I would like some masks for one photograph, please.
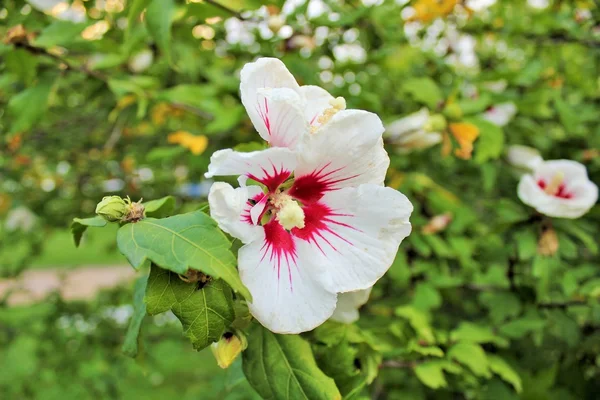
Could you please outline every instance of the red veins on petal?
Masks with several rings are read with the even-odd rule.
[[[340,183],[356,177],[357,175],[348,176],[340,178],[335,178],[334,175],[344,169],[345,167],[330,170],[326,172],[326,170],[332,163],[328,163],[320,169],[314,171],[307,175],[301,176],[296,178],[293,185],[289,190],[288,194],[297,199],[305,203],[312,203],[321,199],[325,193],[336,189],[335,186]]]
[[[564,183],[562,183],[559,187],[555,194],[552,195],[559,198],[567,199],[571,199],[573,196],[573,194],[568,192]],[[537,182],[538,186],[542,189],[546,189],[546,183],[543,179],[539,179]]]
[[[254,225],[252,221],[251,215],[250,213],[253,207],[257,204],[261,202],[266,196],[266,195],[262,193],[259,193],[252,198],[248,200],[244,209],[241,214],[241,221],[249,224]],[[262,218],[262,213],[261,216]],[[260,216],[259,219],[260,221]]]
[[[355,230],[353,226],[336,220],[336,217],[347,216],[353,216],[349,214],[341,214],[335,212],[325,204],[316,202],[309,204],[303,207],[305,218],[305,227],[301,229],[295,228],[291,231],[294,236],[317,246],[317,247],[324,255],[325,253],[322,246],[326,244],[334,250],[339,251],[330,240],[335,237],[351,245],[352,243],[331,228],[335,225]]]
[[[282,261],[287,268],[289,284],[292,289],[292,282],[291,265],[296,265],[297,255],[296,247],[292,235],[287,231],[276,220],[272,220],[264,226],[265,236],[265,240],[261,250],[263,252],[261,260],[268,259],[277,271],[277,276],[279,281],[282,265]]]
[[[261,167],[264,176],[259,178],[252,174],[247,174],[248,178],[252,179],[259,182],[267,187],[269,193],[273,193],[282,184],[288,179],[291,174],[291,171],[286,170],[282,167],[278,168],[271,162],[271,169],[266,169]]]
[[[256,110],[259,115],[263,121],[268,132],[269,136],[271,136],[271,126],[269,117],[269,113],[268,102],[266,98],[264,98],[264,105],[261,107],[260,101],[256,106]]]

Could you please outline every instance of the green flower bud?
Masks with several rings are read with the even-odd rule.
[[[247,340],[245,336],[242,332],[237,331],[236,333],[226,332],[218,342],[212,343],[211,350],[219,366],[224,369],[228,368],[239,355],[247,346]]]
[[[458,120],[462,118],[463,114],[463,112],[461,108],[458,104],[454,103],[450,103],[444,108],[443,113],[446,117],[452,120]]]
[[[425,130],[429,132],[439,132],[443,130],[447,127],[447,122],[444,116],[440,114],[431,115],[424,127]]]
[[[130,206],[125,200],[118,196],[105,196],[98,204],[95,211],[98,215],[102,217],[109,222],[113,222],[120,221],[129,211]]]

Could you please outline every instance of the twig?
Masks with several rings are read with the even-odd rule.
[[[416,360],[412,361],[396,360],[388,360],[386,361],[385,361],[380,364],[380,368],[413,368],[420,364],[424,363],[427,360]]]
[[[548,309],[565,309],[571,306],[583,306],[588,304],[587,301],[583,300],[570,300],[572,301],[560,302],[554,302],[540,303],[536,306],[539,308]]]
[[[243,21],[248,20],[244,17],[238,12],[216,1],[212,0],[205,0],[205,4],[206,3],[210,4],[224,11],[229,13],[233,16]]]
[[[170,103],[170,105],[174,108],[178,109],[194,114],[203,118],[211,120],[213,119],[213,115],[206,112],[197,108],[185,104],[177,103]]]
[[[44,55],[53,59],[65,65],[68,70],[72,70],[81,72],[89,76],[104,82],[108,81],[108,77],[101,73],[97,71],[91,70],[84,65],[76,66],[72,64],[61,56],[55,54],[49,53],[46,49],[34,46],[28,43],[18,42],[20,43],[15,43],[15,47],[23,49],[33,54],[37,54]]]

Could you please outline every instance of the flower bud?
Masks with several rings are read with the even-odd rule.
[[[461,119],[463,115],[463,112],[461,108],[458,104],[454,103],[451,103],[447,104],[443,111],[443,114],[450,119],[457,120]]]
[[[445,118],[443,115],[439,114],[435,114],[431,116],[430,116],[428,120],[424,126],[424,130],[428,132],[439,132],[443,130],[447,127],[447,123]]]
[[[247,341],[245,335],[240,332],[232,333],[227,331],[218,342],[212,343],[211,350],[219,366],[224,369],[228,368],[235,360],[242,351],[246,349],[247,345]]]
[[[98,204],[95,211],[98,215],[102,217],[106,220],[110,222],[115,222],[121,220],[129,211],[129,206],[125,200],[118,196],[105,196]]]

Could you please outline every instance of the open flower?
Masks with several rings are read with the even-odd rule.
[[[434,146],[442,141],[442,136],[440,132],[435,130],[438,126],[434,126],[435,118],[430,117],[430,113],[426,107],[419,111],[392,122],[386,128],[385,136],[396,148],[399,153],[408,153],[415,150],[425,149]],[[445,129],[445,124],[439,124],[439,130]]]
[[[517,113],[517,108],[515,104],[511,102],[504,103],[500,103],[490,107],[484,112],[482,118],[498,126],[502,127],[508,124],[514,117]]]
[[[252,294],[253,302],[248,306],[254,317],[272,331],[282,333],[297,333],[313,329],[329,318],[335,310],[337,293],[368,289],[385,273],[392,263],[400,243],[411,231],[409,219],[413,206],[403,194],[382,185],[389,162],[382,140],[383,125],[375,114],[359,110],[345,110],[345,102],[342,98],[335,99],[324,90],[315,86],[299,86],[284,65],[277,59],[264,58],[244,66],[241,75],[241,95],[242,101],[257,131],[272,147],[262,151],[239,153],[228,149],[214,152],[206,176],[239,175],[239,189],[222,182],[214,183],[209,196],[211,215],[223,230],[245,243],[238,253],[238,264],[241,278]],[[260,185],[247,185],[248,179]]]
[[[365,304],[368,301],[372,288],[368,288],[368,289],[345,293],[338,295],[336,308],[331,318],[331,319],[335,321],[349,324],[359,320],[359,308]]]
[[[533,207],[539,212],[548,216],[563,218],[577,218],[582,216],[596,203],[598,196],[598,187],[589,180],[585,167],[580,163],[569,160],[552,160],[537,163],[532,173],[522,177],[518,187],[518,196],[524,203]]]

